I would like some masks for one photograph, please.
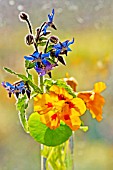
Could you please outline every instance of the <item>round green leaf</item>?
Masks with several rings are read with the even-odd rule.
[[[45,145],[50,146],[55,146],[59,145],[63,143],[67,140],[68,140],[71,135],[72,135],[72,131],[67,125],[63,124],[59,125],[61,126],[59,127],[54,130],[52,130],[40,121],[40,115],[37,113],[32,113],[30,116],[29,120],[28,121],[30,135],[38,142]]]

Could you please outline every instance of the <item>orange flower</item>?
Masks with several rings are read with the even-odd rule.
[[[50,94],[52,95],[45,93],[43,94],[38,94],[34,99],[34,111],[36,111],[40,114],[40,118],[41,122],[47,125],[50,129],[54,129],[58,127],[60,124],[60,118],[58,113],[61,112],[62,108],[62,106],[64,103],[64,101],[59,101],[58,96],[55,94]]]
[[[51,110],[45,114],[41,115],[40,118],[41,122],[45,124],[47,125],[45,126],[47,126],[51,129],[55,129],[59,127],[60,125],[60,121],[59,112],[55,112],[54,110]]]
[[[79,98],[73,98],[73,96],[72,96],[63,88],[59,88],[58,86],[54,85],[50,88],[50,94],[54,94],[58,95],[59,100],[64,100],[65,102],[62,108],[62,110],[60,114],[60,119],[64,121],[72,130],[76,130],[80,127],[81,123],[81,121],[79,117],[83,114],[85,113],[86,109],[86,107],[83,100]]]
[[[79,98],[73,98],[73,96],[68,93],[64,88],[61,88],[55,85],[53,85],[50,89],[49,94],[45,93],[46,94],[42,94],[36,95],[38,96],[34,98],[34,110],[38,112],[40,114],[40,118],[41,122],[45,124],[51,129],[55,129],[60,126],[60,120],[64,121],[72,130],[76,130],[80,127],[81,123],[80,116],[85,113],[86,109],[86,107],[83,100]]]
[[[102,119],[102,109],[105,102],[104,98],[100,95],[101,92],[106,89],[106,87],[105,83],[101,82],[99,82],[94,85],[94,90],[93,90],[89,92],[82,92],[78,93],[78,95],[77,96],[82,99],[83,99],[86,105],[87,109],[89,109],[91,114],[92,114],[92,117],[98,119],[96,120],[101,121]]]
[[[71,129],[75,131],[76,130],[80,128],[81,123],[80,116],[84,114],[86,110],[86,107],[83,100],[79,98],[73,98],[72,100],[65,102],[65,103],[62,110],[61,116],[61,120],[63,120]]]

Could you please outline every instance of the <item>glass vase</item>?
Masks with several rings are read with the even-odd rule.
[[[41,146],[41,170],[74,170],[74,136],[72,135],[66,142],[60,145],[53,147],[42,145]]]

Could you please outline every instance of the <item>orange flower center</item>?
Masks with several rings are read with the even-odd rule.
[[[75,107],[75,105],[71,102],[67,101],[66,104],[68,104],[70,109]]]
[[[66,115],[64,115],[64,119],[67,120],[71,119],[70,118],[68,114]]]
[[[63,94],[59,95],[58,94],[58,99],[61,100],[65,100],[66,99]]]
[[[49,107],[53,107],[52,103],[48,102],[48,103],[44,105],[47,105],[48,109]]]
[[[55,114],[51,116],[51,118],[52,120],[56,120],[57,116],[57,114]]]

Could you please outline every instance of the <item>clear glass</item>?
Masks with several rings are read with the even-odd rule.
[[[69,140],[68,140],[64,143],[58,146],[52,147],[41,145],[41,170],[57,170],[55,169],[62,170],[74,170],[74,139],[73,135],[72,135]]]

